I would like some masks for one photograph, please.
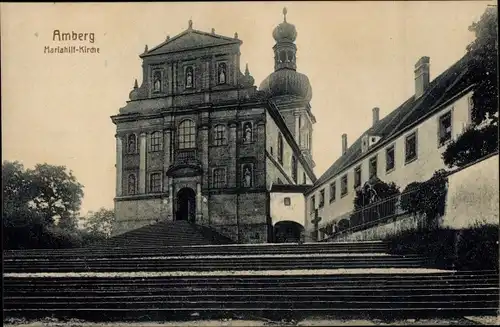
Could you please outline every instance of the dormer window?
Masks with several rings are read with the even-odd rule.
[[[188,88],[193,88],[194,86],[194,71],[192,66],[187,66],[185,72],[185,87]]]
[[[153,91],[154,93],[158,93],[161,92],[162,78],[162,76],[161,71],[155,71],[153,74]]]
[[[227,67],[226,63],[223,62],[218,64],[218,84],[226,84],[227,80]]]

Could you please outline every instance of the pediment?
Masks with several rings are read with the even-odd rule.
[[[200,48],[209,47],[232,44],[241,44],[240,40],[215,34],[211,34],[196,30],[188,30],[164,42],[146,53],[142,54],[141,57],[184,51]]]

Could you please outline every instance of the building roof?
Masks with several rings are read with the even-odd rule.
[[[242,44],[242,41],[236,38],[232,38],[212,33],[208,33],[190,28],[172,38],[168,39],[162,43],[146,52],[140,55],[140,57],[144,57],[163,54],[197,49],[202,48],[225,45],[232,44]]]
[[[413,95],[397,108],[364,132],[347,150],[345,154],[338,158],[327,170],[324,174],[317,179],[313,186],[307,193],[310,193],[332,178],[341,173],[347,168],[357,162],[365,156],[384,145],[387,141],[395,138],[425,117],[433,113],[450,100],[473,84],[472,73],[470,67],[471,57],[466,55],[431,82],[422,96],[416,99]],[[379,136],[382,138],[373,147],[363,154],[361,148],[361,139],[365,134]]]

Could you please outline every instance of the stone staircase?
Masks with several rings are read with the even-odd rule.
[[[133,230],[113,237],[105,241],[99,242],[91,246],[92,248],[109,247],[146,247],[169,246],[200,245],[205,245],[223,243],[231,243],[231,240],[219,234],[212,232],[215,237],[209,237],[203,233],[204,229],[200,226],[194,225],[186,221],[175,221],[173,222],[161,222]]]
[[[359,242],[355,243],[321,243],[242,245],[215,245],[85,248],[65,250],[40,250],[4,251],[4,317],[40,318],[45,317],[76,318],[98,321],[145,321],[229,318],[252,319],[264,318],[273,319],[298,319],[313,316],[344,318],[375,317],[418,317],[496,315],[499,305],[498,271],[456,271],[431,269],[428,259],[417,256],[395,256],[386,253],[386,244],[379,242]]]

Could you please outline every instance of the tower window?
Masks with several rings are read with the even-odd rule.
[[[178,128],[178,148],[180,149],[184,149],[195,148],[196,144],[196,134],[195,123],[191,120],[187,119],[187,120],[182,121]]]
[[[150,138],[150,151],[153,152],[157,152],[162,150],[162,133],[157,131],[158,132],[155,132],[151,133]]]
[[[292,178],[295,183],[297,183],[298,173],[297,160],[295,156],[293,154],[292,156],[291,162],[292,174]]]
[[[157,193],[161,192],[161,174],[159,173],[152,173],[150,176],[150,193]]]
[[[227,144],[226,133],[226,129],[224,125],[217,125],[214,129],[214,144],[218,146],[224,145]]]
[[[281,134],[278,134],[278,144],[277,151],[278,161],[282,166],[283,164],[283,138]]]
[[[287,52],[283,51],[281,52],[280,53],[279,58],[281,63],[286,62],[286,53]]]

